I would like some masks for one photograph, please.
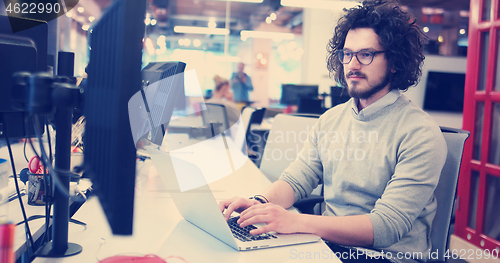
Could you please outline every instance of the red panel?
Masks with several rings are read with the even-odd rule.
[[[500,166],[487,163],[491,138],[491,128],[492,102],[500,102],[500,92],[493,92],[494,86],[496,67],[500,65],[496,65],[496,59],[498,55],[497,32],[500,27],[499,10],[499,0],[492,0],[492,8],[491,21],[481,22],[480,18],[483,0],[471,0],[470,8],[469,33],[469,45],[468,50],[466,80],[463,120],[463,129],[471,131],[471,138],[474,138],[476,117],[476,102],[481,101],[485,101],[484,117],[481,154],[481,160],[472,160],[472,154],[473,140],[468,140],[465,145],[458,190],[458,195],[460,198],[460,202],[456,217],[455,234],[473,244],[484,249],[492,250],[500,246],[500,241],[494,239],[483,234],[485,213],[486,177],[487,174],[500,177]],[[471,169],[479,171],[479,184],[476,223],[475,230],[467,227],[468,223],[469,213]],[[479,75],[479,67],[481,56],[481,32],[490,31],[490,42],[488,46],[488,57],[486,77],[486,87],[484,91],[477,91],[477,86]]]
[[[470,6],[469,29],[469,33],[468,37],[469,41],[467,61],[466,81],[464,95],[463,129],[467,130],[471,132],[470,138],[474,138],[475,108],[476,110],[475,93],[477,89],[478,63],[478,58],[480,57],[479,42],[480,41],[478,28],[481,5],[481,0],[471,0]],[[470,195],[471,166],[475,165],[471,162],[472,158],[473,140],[469,138],[465,144],[457,194],[460,199],[460,203],[456,213],[455,234],[466,240],[469,233],[467,226]]]

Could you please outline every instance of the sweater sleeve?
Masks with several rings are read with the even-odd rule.
[[[296,201],[309,196],[316,187],[323,182],[323,167],[320,158],[318,148],[318,144],[317,131],[320,130],[320,120],[313,127],[310,132],[307,140],[306,140],[302,149],[298,154],[297,158],[284,170],[279,179],[287,182],[292,188],[294,190],[295,200]]]
[[[374,233],[374,248],[380,248],[388,247],[402,239],[411,230],[415,221],[423,212],[431,202],[435,202],[433,194],[438,182],[447,154],[447,147],[443,136],[438,126],[426,124],[422,125],[410,124],[412,120],[407,120],[404,124],[400,123],[401,132],[395,135],[394,147],[397,151],[397,162],[394,173],[389,181],[381,198],[377,200],[373,209],[368,215],[372,222]],[[425,213],[432,213],[435,211],[425,211]]]

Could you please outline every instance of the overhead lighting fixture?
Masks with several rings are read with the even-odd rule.
[[[257,31],[244,30],[240,31],[241,39],[245,41],[246,39],[251,38],[264,38],[278,40],[280,41],[284,39],[287,40],[291,40],[295,38],[295,35],[292,33],[272,32],[262,31]]]
[[[207,58],[208,61],[211,61],[216,62],[214,61],[221,62],[239,62],[241,61],[239,57],[237,56],[227,56],[229,55],[222,56],[218,56],[211,54],[213,53],[208,53],[206,58]]]
[[[345,8],[349,9],[355,7],[360,4],[359,2],[351,1],[342,1],[334,0],[330,1],[326,0],[310,0],[306,1],[302,0],[281,0],[281,5],[284,6],[295,7],[308,8],[329,9],[334,10],[338,10],[342,11]]]
[[[222,35],[229,35],[229,29],[225,28],[212,28],[204,27],[184,26],[175,26],[174,28],[174,32],[177,33],[199,34],[203,34]]]
[[[234,2],[241,2],[256,3],[261,3],[264,1],[262,0],[229,0],[227,1]]]
[[[77,10],[79,13],[83,13],[85,9],[83,8],[85,7],[81,7],[81,6],[77,8]]]

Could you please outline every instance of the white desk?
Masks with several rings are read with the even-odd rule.
[[[14,238],[14,244],[13,249],[16,254],[15,259],[19,258],[26,250],[26,241],[25,228],[24,224],[15,227]],[[23,152],[23,143],[12,144],[12,149],[16,171],[18,175],[23,168],[27,168],[28,164],[25,159]],[[18,199],[10,201],[7,205],[8,214],[7,217],[13,223],[17,223],[23,221],[21,209]],[[33,239],[35,241],[43,235],[45,231],[45,219],[36,219],[28,223],[30,228]],[[27,204],[27,197],[25,194],[22,198],[27,217],[35,215],[45,215],[45,206],[32,206]],[[6,159],[8,162],[8,174],[11,175],[12,171],[10,163],[10,157],[8,151],[8,147],[6,146],[0,148],[0,158]],[[83,158],[83,154],[73,154],[71,157],[72,167],[81,164]],[[26,155],[28,159],[35,155],[30,145],[26,144]],[[35,148],[40,154],[38,142],[34,142]],[[48,145],[46,142],[45,145],[46,150],[48,149]]]
[[[201,262],[226,262],[230,263],[239,262],[300,262],[304,260],[308,262],[332,262],[332,258],[337,260],[326,245],[322,242],[283,247],[241,252],[236,251],[200,229],[186,221],[181,217],[150,160],[138,165],[138,175],[136,189],[134,219],[134,234],[129,237],[113,236],[108,225],[97,198],[92,198],[83,205],[73,218],[87,223],[87,228],[70,224],[69,233],[69,241],[81,245],[83,249],[82,253],[72,257],[60,259],[48,258],[37,258],[32,262],[95,262],[114,255],[123,254],[133,254],[138,255],[155,254],[163,258],[174,256],[183,257],[188,263]],[[251,196],[265,189],[270,183],[249,159],[243,166],[231,175],[209,185],[218,201],[234,196]],[[178,259],[168,259],[168,262],[184,262]],[[307,255],[315,260],[306,259]]]

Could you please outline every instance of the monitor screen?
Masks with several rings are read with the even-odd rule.
[[[133,95],[141,90],[141,73],[143,40],[145,29],[145,18],[146,0],[123,0],[114,2],[97,23],[89,30],[90,52],[88,71],[88,80],[85,92],[84,112],[86,123],[84,138],[84,158],[85,170],[92,182],[95,192],[98,197],[113,234],[124,235],[131,235],[133,228],[133,219],[136,155],[136,151],[129,122],[128,101]]]
[[[463,111],[465,80],[465,73],[457,73],[439,72],[429,71],[428,73],[425,92],[424,103],[424,110],[462,113]]]
[[[282,91],[281,96],[280,103],[286,105],[298,105],[300,99],[317,99],[319,94],[318,89],[318,85],[304,85],[286,84],[282,84]]]

